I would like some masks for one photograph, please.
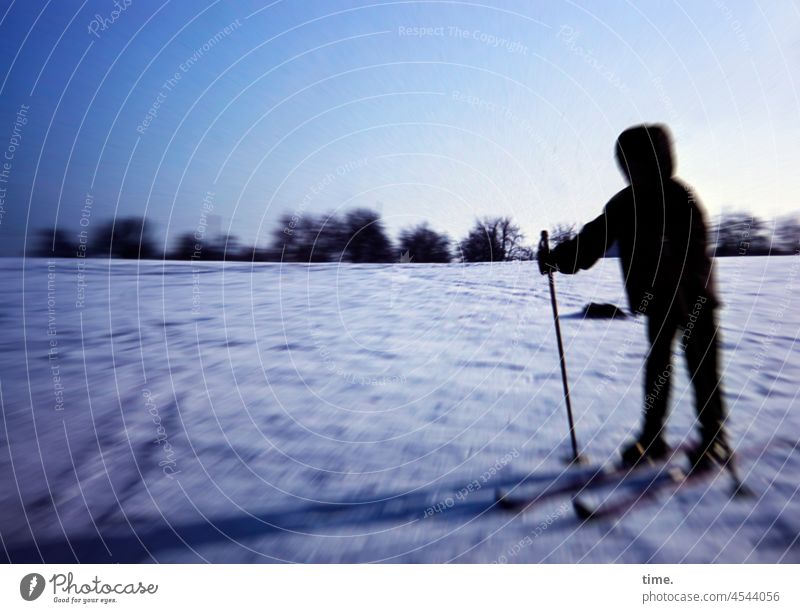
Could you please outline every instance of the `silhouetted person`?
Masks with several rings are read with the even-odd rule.
[[[695,393],[696,408],[701,437],[700,445],[689,454],[694,468],[708,468],[712,462],[725,463],[731,458],[724,428],[726,417],[718,369],[718,336],[715,311],[719,304],[714,287],[711,261],[706,248],[706,226],[702,209],[691,191],[675,178],[671,141],[666,127],[659,125],[642,125],[625,130],[616,142],[616,159],[630,185],[614,196],[606,205],[603,214],[587,224],[575,238],[560,244],[538,263],[543,274],[550,268],[569,274],[590,268],[614,242],[618,243],[621,265],[631,310],[646,316],[650,348],[647,358],[643,423],[638,438],[622,449],[623,463],[633,465],[645,458],[662,459],[671,452],[663,436],[672,375],[671,351],[674,338],[679,331]]]

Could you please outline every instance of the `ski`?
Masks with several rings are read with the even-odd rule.
[[[734,463],[704,471],[689,472],[687,455],[694,446],[687,442],[676,447],[667,460],[644,462],[633,468],[616,464],[586,467],[577,465],[551,477],[532,477],[521,480],[511,488],[502,488],[495,490],[495,502],[500,509],[519,511],[559,495],[571,495],[576,514],[583,519],[624,512],[625,508],[635,506],[640,499],[645,500],[671,488],[677,489],[687,482],[694,482],[712,478],[721,471],[730,476],[733,487],[733,495],[737,497],[749,497],[753,492],[741,481]],[[754,444],[736,450],[735,456],[739,458],[759,458],[764,452],[765,444]],[[782,445],[789,445],[795,450],[800,444],[790,441],[777,441]]]
[[[608,517],[618,517],[624,515],[638,505],[655,499],[660,495],[670,496],[689,483],[695,484],[711,480],[723,472],[718,468],[691,472],[675,462],[648,471],[637,478],[601,489],[576,494],[572,500],[574,510],[579,519],[584,521]]]
[[[665,466],[674,458],[690,449],[690,444],[684,444],[673,450],[669,460],[657,461],[632,467],[620,463],[604,465],[586,466],[576,465],[542,484],[542,479],[535,478],[524,480],[511,489],[499,489],[495,491],[495,501],[502,509],[515,510],[525,509],[543,500],[560,495],[569,494],[577,494],[583,491],[606,486],[612,487],[624,483],[638,483],[644,473]],[[536,484],[537,488],[529,488],[530,484]]]
[[[524,481],[509,490],[499,489],[495,491],[495,500],[499,507],[508,510],[521,510],[547,499],[564,494],[576,494],[583,491],[604,486],[612,486],[636,477],[640,469],[620,466],[597,466],[589,468],[581,468],[579,473],[567,471],[542,485],[536,483],[537,487],[532,490],[528,486],[532,483]]]

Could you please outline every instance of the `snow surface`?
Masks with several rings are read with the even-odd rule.
[[[798,257],[719,260],[725,393],[730,411],[730,430],[752,499],[731,499],[725,478],[640,504],[623,517],[580,524],[563,495],[517,513],[493,506],[494,489],[562,474],[569,446],[547,284],[531,263],[492,265],[300,265],[87,260],[81,289],[75,260],[0,259],[1,378],[0,537],[11,561],[158,562],[377,562],[800,562],[800,453],[794,449],[800,436],[798,332],[800,328]],[[617,260],[606,260],[587,273],[557,280],[579,444],[595,462],[606,462],[639,425],[644,344],[643,320],[583,320],[578,313],[588,301],[625,304]],[[693,435],[693,400],[681,359],[673,389],[669,439],[676,444]]]

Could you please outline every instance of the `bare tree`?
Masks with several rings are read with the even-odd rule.
[[[577,233],[575,224],[568,224],[563,223],[555,225],[552,229],[549,236],[553,247],[554,247],[566,241],[573,239]]]
[[[451,240],[447,235],[438,233],[430,228],[427,223],[423,223],[413,228],[407,229],[401,232],[399,242],[400,250],[407,261],[417,263],[448,263],[452,259],[450,248]]]
[[[279,219],[279,227],[275,230],[270,251],[275,254],[275,259],[290,262],[303,262],[307,263],[335,261],[341,258],[346,242],[346,232],[343,224],[339,218],[332,214],[322,215],[307,214],[295,216],[286,214]]]
[[[774,222],[774,228],[772,236],[772,253],[789,255],[796,254],[800,248],[800,219],[795,213],[777,218]]]
[[[346,214],[344,221],[344,228],[346,235],[345,257],[348,261],[356,263],[382,263],[391,262],[393,250],[391,242],[387,235],[379,214],[369,209],[357,209]]]
[[[153,236],[151,223],[142,217],[129,217],[113,219],[105,223],[99,230],[92,245],[92,251],[94,255],[116,258],[131,259],[146,259],[155,257],[156,253],[155,241]]]
[[[715,257],[751,255],[763,255],[770,252],[770,236],[765,223],[760,219],[748,213],[731,213],[722,215],[712,229],[711,243],[715,245]]]
[[[32,251],[33,255],[52,258],[57,257],[75,257],[77,252],[77,241],[70,241],[67,232],[61,229],[56,228],[52,228],[38,231],[38,238]]]
[[[510,217],[496,217],[477,221],[467,236],[459,244],[462,260],[466,262],[493,262],[532,259],[532,250],[523,243],[524,235]]]
[[[368,209],[357,209],[349,212],[342,219],[334,214],[320,215],[307,214],[294,216],[285,215],[280,218],[279,227],[275,230],[270,251],[284,261],[295,262],[325,262],[342,260],[359,263],[375,263],[392,261],[393,248],[384,228],[382,220],[377,213]]]

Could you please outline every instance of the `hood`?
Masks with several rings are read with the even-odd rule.
[[[670,134],[666,126],[659,124],[645,124],[632,127],[624,131],[619,137],[616,144],[616,158],[622,172],[631,184],[645,184],[654,183],[659,184],[674,176],[674,165],[671,138]]]

